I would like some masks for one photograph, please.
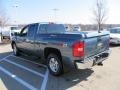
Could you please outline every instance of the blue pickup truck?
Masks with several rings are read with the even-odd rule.
[[[51,74],[57,76],[62,74],[69,69],[69,70],[73,70],[70,68],[88,68],[95,65],[102,65],[102,63],[109,55],[109,32],[105,31],[102,31],[98,33],[97,31],[86,32],[82,31],[78,32],[67,32],[65,27],[63,24],[45,23],[35,23],[27,25],[20,31],[22,32],[19,33],[14,33],[16,34],[12,37],[12,41],[11,44],[15,55],[19,55],[20,52],[23,52],[29,55],[31,55],[36,56],[42,58],[39,60],[41,60],[45,61]]]

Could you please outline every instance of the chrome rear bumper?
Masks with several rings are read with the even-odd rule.
[[[108,51],[105,51],[96,55],[86,58],[85,57],[83,61],[78,61],[78,59],[75,63],[78,69],[83,69],[90,68],[95,65],[98,64],[98,63],[103,61],[106,60],[111,52],[111,50],[106,50]]]

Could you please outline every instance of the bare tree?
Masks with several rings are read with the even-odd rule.
[[[3,8],[1,0],[0,3],[0,42],[3,40],[2,29],[4,27],[8,24],[8,19],[6,15],[5,10]]]
[[[102,28],[102,26],[105,22],[107,15],[106,4],[105,0],[96,0],[95,7],[93,11],[94,19],[96,23],[98,26],[98,32],[99,30],[99,33]]]
[[[6,26],[6,25],[8,21],[8,19],[6,15],[4,6],[2,5],[2,1],[0,1],[0,27],[2,27]]]
[[[3,11],[0,11],[0,27],[3,27],[7,25],[8,21],[8,19],[6,15]]]

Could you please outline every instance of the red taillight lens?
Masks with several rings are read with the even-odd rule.
[[[78,42],[74,43],[72,47],[73,51],[73,56],[76,57],[84,57],[84,42]]]

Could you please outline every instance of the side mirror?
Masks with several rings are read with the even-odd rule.
[[[14,36],[13,32],[12,34],[11,32],[11,36]]]
[[[16,32],[14,32],[14,35],[17,36],[19,34]]]

